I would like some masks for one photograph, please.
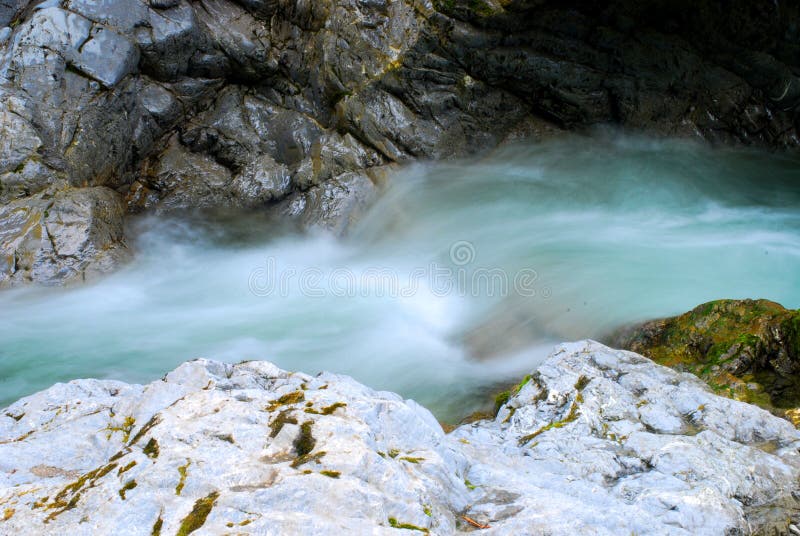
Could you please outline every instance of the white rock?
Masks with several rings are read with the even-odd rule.
[[[246,533],[265,534],[397,534],[405,523],[441,535],[471,528],[461,516],[489,525],[486,534],[722,534],[737,529],[744,532],[780,520],[787,531],[786,511],[769,507],[790,504],[800,473],[800,435],[790,424],[755,407],[715,396],[697,379],[660,367],[640,356],[587,341],[560,346],[492,421],[473,422],[446,435],[427,409],[391,393],[374,391],[346,377],[326,373],[316,377],[290,373],[264,362],[246,362],[234,366],[200,359],[184,364],[161,380],[144,387],[110,381],[80,380],[56,386],[15,403],[0,414],[0,534],[150,534],[157,525],[164,535],[198,527],[196,534]]]

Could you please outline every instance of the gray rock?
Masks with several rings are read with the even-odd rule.
[[[0,171],[0,201],[35,195],[58,181],[77,186],[109,186],[128,195],[130,209],[261,205],[268,199],[292,198],[310,220],[325,220],[333,198],[346,191],[337,176],[364,176],[374,167],[416,159],[437,159],[484,151],[518,134],[541,136],[563,129],[584,129],[603,122],[670,136],[701,137],[710,141],[776,147],[799,147],[796,112],[800,104],[798,6],[766,0],[737,0],[729,7],[705,0],[689,6],[624,0],[563,6],[533,0],[363,1],[201,0],[69,0],[33,3],[17,0],[0,0],[0,94],[15,101],[12,109],[0,104]],[[278,175],[254,177],[271,160],[282,166]],[[176,138],[184,156],[178,159],[170,148]],[[202,171],[198,181],[187,178],[190,170]]]
[[[13,22],[21,13],[24,8],[28,5],[29,1],[27,0],[0,0],[0,26],[6,26]]]
[[[112,31],[102,28],[96,28],[82,46],[72,61],[73,66],[102,83],[105,87],[110,88],[117,85],[123,77],[133,72],[138,62],[138,50],[133,43],[124,37]]]
[[[171,92],[163,86],[156,83],[146,83],[138,94],[142,105],[160,124],[166,125],[170,125],[176,121],[182,114],[182,108],[181,104]]]
[[[0,105],[0,173],[17,170],[23,166],[26,161],[34,157],[43,144],[31,122],[18,112],[25,113],[23,105],[19,100],[8,95]]]
[[[107,187],[76,189],[67,188],[43,192],[37,195],[10,202],[0,208],[0,288],[32,281],[47,284],[61,284],[85,279],[111,270],[126,258],[127,252],[123,239],[123,206],[118,194]]]
[[[159,207],[162,209],[204,208],[228,206],[232,180],[232,176],[229,169],[219,164],[206,155],[191,152],[173,139],[159,161],[154,167],[147,183],[148,187],[161,193]]]
[[[278,163],[270,156],[265,155],[248,164],[233,181],[232,186],[234,194],[244,205],[253,204],[263,204],[268,201],[281,199],[287,195],[291,188],[291,174],[286,166]]]
[[[140,27],[135,30],[136,41],[140,48],[142,57],[142,71],[147,74],[159,80],[166,81],[174,81],[187,72],[190,60],[198,50],[204,40],[194,11],[188,4],[180,4],[173,8],[150,12],[148,27]]]
[[[77,13],[96,23],[112,28],[117,32],[127,35],[136,28],[149,23],[149,11],[143,1],[139,0],[120,1],[116,0],[67,0],[65,7],[70,11]]]
[[[349,378],[325,372],[315,377],[284,371],[265,361],[231,365],[205,360],[191,361],[145,387],[113,381],[81,380],[59,385],[17,402],[0,413],[0,497],[4,510],[3,531],[21,533],[34,529],[41,534],[151,533],[156,526],[166,535],[198,529],[211,535],[239,529],[260,534],[394,533],[409,526],[438,535],[471,530],[464,517],[488,525],[487,534],[722,534],[786,531],[792,516],[786,508],[798,486],[800,433],[788,423],[752,406],[715,396],[695,378],[660,367],[638,355],[586,341],[560,346],[493,420],[463,425],[447,435],[427,409],[391,393],[373,391]]]
[[[180,4],[180,0],[149,0],[149,5],[154,8],[159,9],[168,9],[176,6]]]
[[[347,230],[377,196],[384,181],[387,168],[371,168],[362,173],[348,172],[303,192],[299,192],[285,201],[280,210],[287,216],[299,222],[301,226],[307,229],[323,229],[337,235],[345,234]]]

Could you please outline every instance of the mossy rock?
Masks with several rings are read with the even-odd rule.
[[[434,0],[434,7],[440,12],[459,19],[479,22],[483,19],[506,15],[505,8],[510,4],[510,0]]]
[[[620,330],[609,338],[609,345],[630,350],[646,356],[661,364],[697,375],[705,381],[719,394],[758,405],[797,423],[791,416],[797,412],[786,412],[800,405],[800,310],[789,310],[777,303],[766,300],[718,300],[703,304],[684,314],[670,318],[655,320]]]

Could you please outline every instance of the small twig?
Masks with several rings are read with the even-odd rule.
[[[473,526],[479,529],[486,529],[490,528],[490,525],[486,524],[482,524],[469,517],[465,515],[460,516],[468,523]]]

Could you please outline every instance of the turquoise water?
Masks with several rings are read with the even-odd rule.
[[[139,382],[153,381],[186,359],[202,356],[225,360],[266,359],[288,369],[314,373],[325,369],[351,375],[372,387],[396,391],[429,406],[440,418],[454,420],[479,405],[477,394],[532,370],[556,341],[602,336],[624,323],[682,312],[710,299],[755,297],[772,299],[792,308],[800,307],[800,159],[742,150],[716,150],[684,142],[661,142],[623,138],[574,138],[540,144],[508,147],[481,159],[405,168],[391,182],[389,190],[343,240],[316,233],[300,234],[259,215],[203,215],[139,219],[132,224],[130,240],[137,254],[130,266],[94,284],[65,290],[31,288],[0,292],[0,406],[58,382],[85,376]]]

